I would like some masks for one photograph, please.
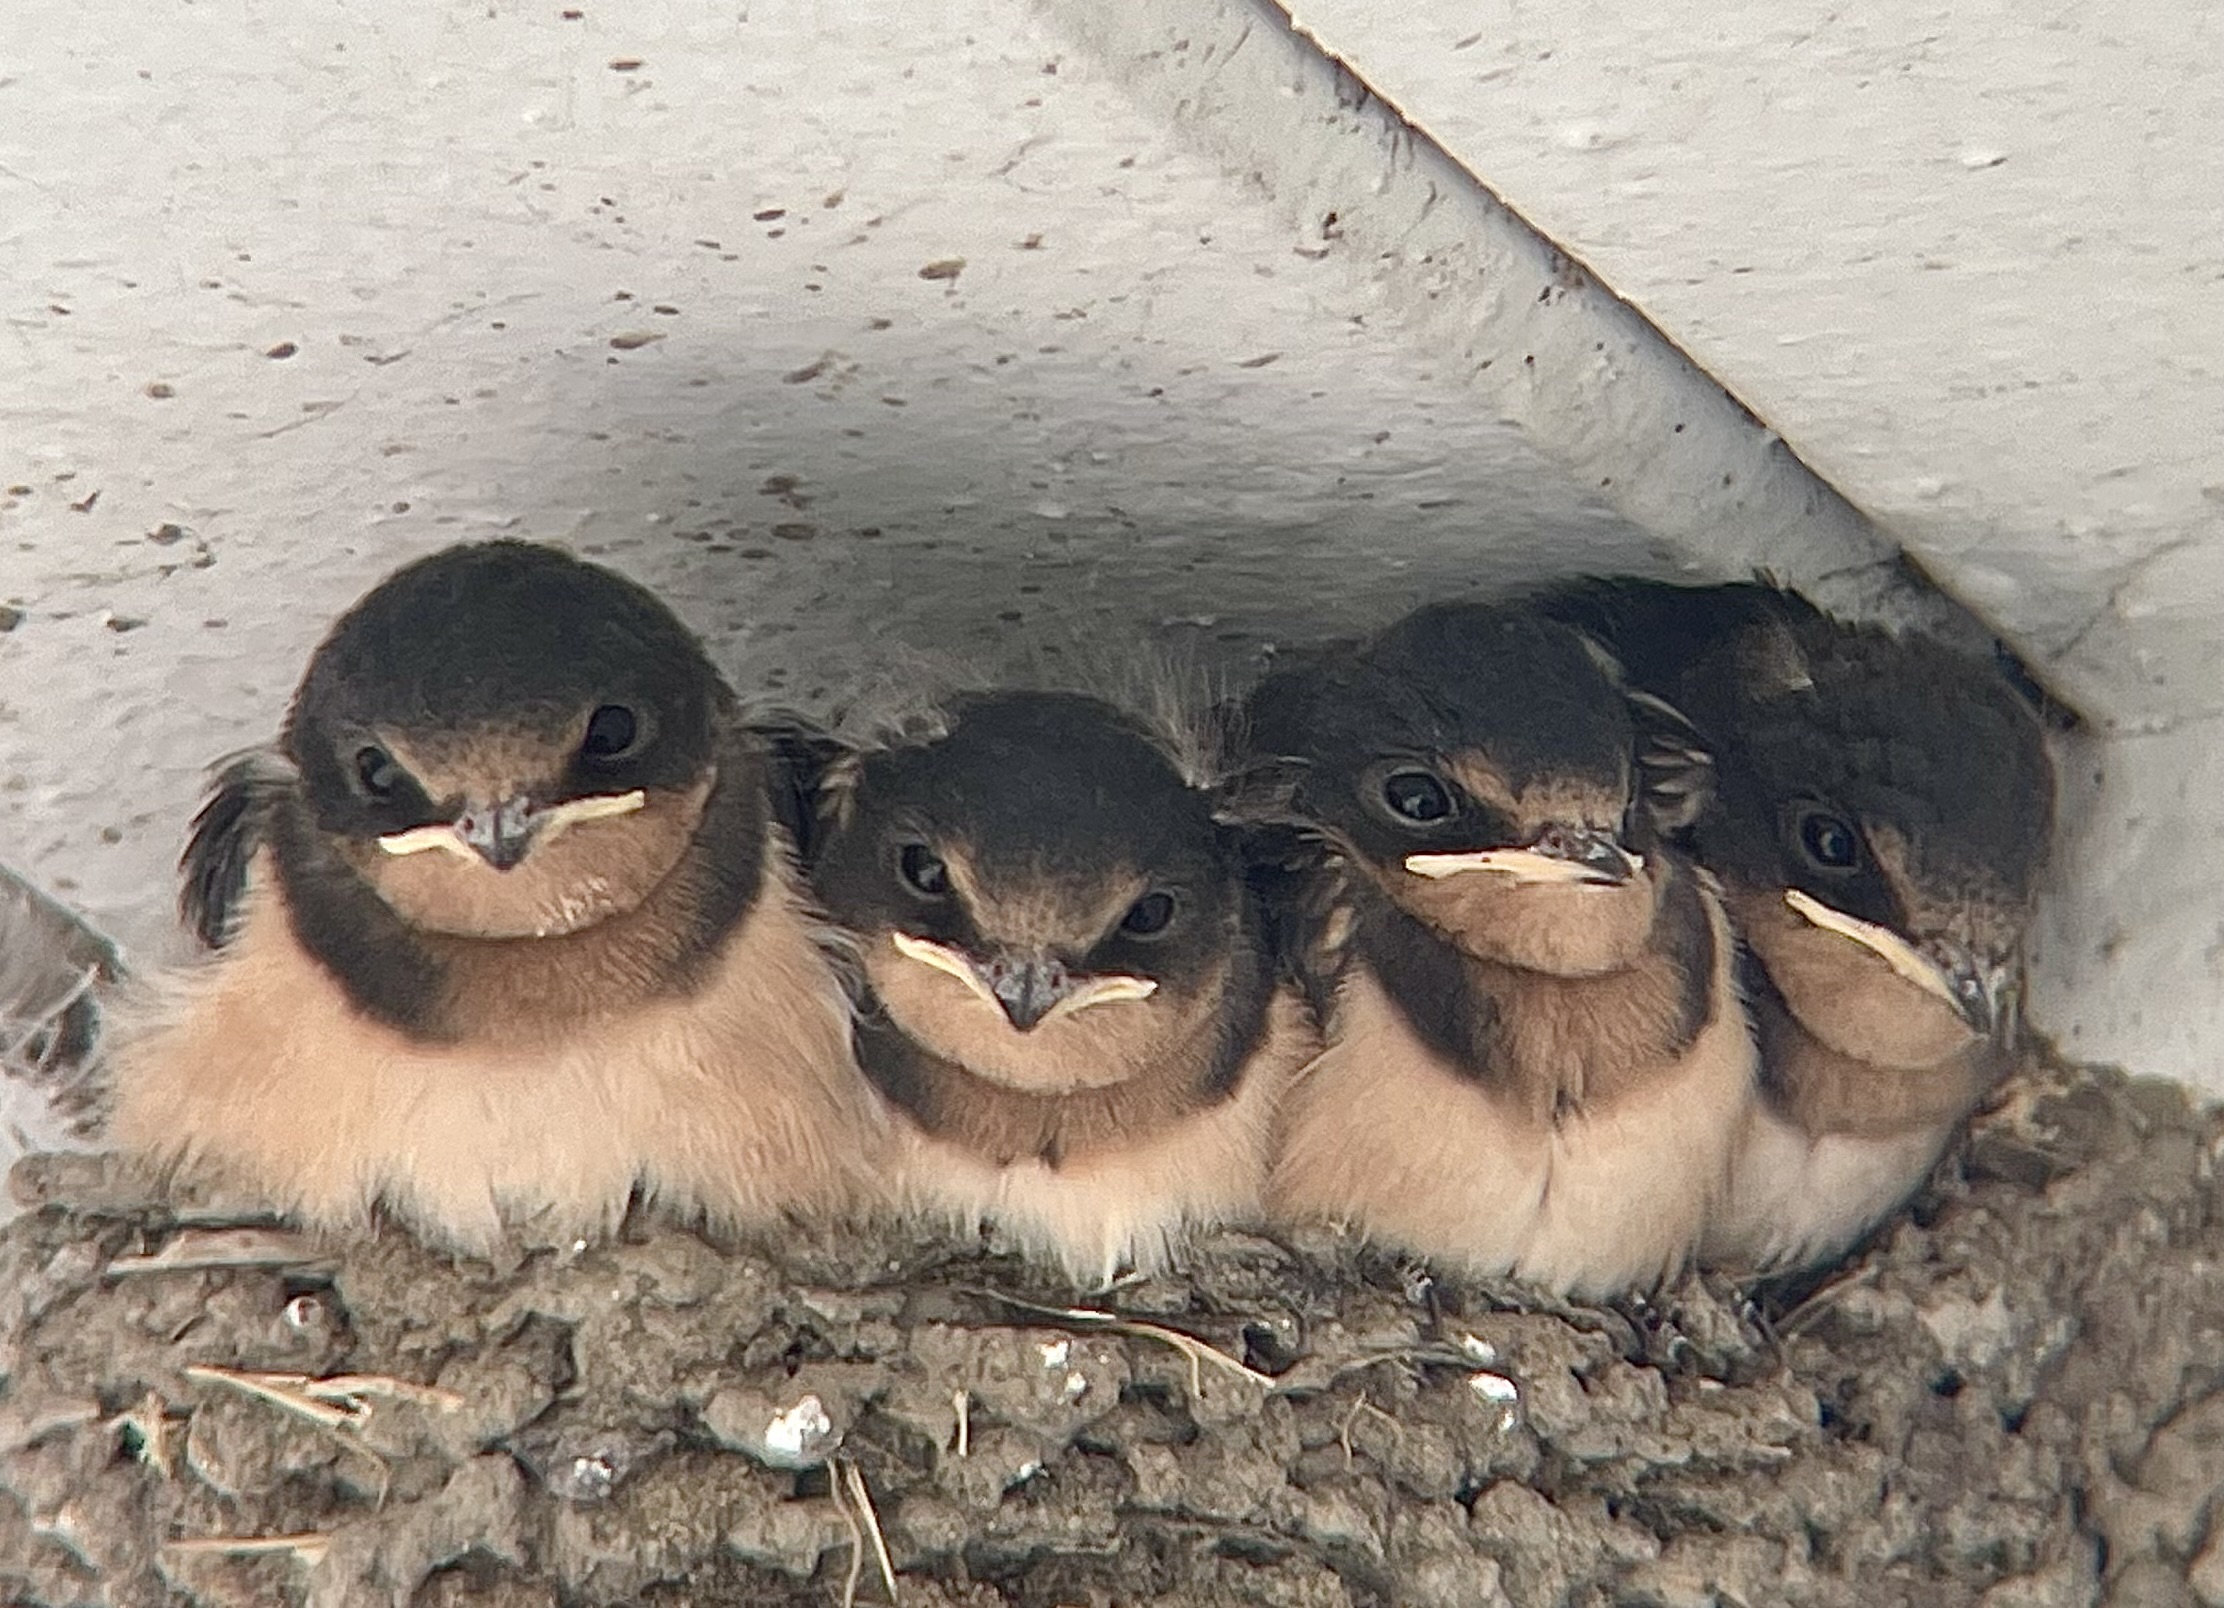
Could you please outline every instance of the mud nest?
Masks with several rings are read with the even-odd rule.
[[[2224,1604],[2224,1122],[2167,1085],[2041,1068],[1979,1126],[1945,1178],[1863,1256],[1807,1287],[1744,1292],[1697,1278],[1649,1304],[1579,1308],[1451,1282],[1337,1245],[1226,1235],[1202,1245],[1183,1274],[1076,1299],[993,1253],[893,1240],[789,1244],[768,1255],[648,1227],[612,1245],[521,1253],[510,1267],[449,1260],[388,1231],[353,1246],[314,1246],[189,1205],[151,1206],[102,1163],[35,1157],[14,1178],[29,1211],[0,1234],[0,1602],[39,1604],[830,1604],[904,1604],[1681,1605]]]

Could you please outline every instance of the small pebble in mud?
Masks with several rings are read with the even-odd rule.
[[[144,389],[144,393],[149,399],[162,400],[173,398],[176,394],[174,387],[166,382],[156,381],[148,384]]]
[[[819,532],[819,528],[813,524],[805,522],[775,524],[772,528],[772,534],[776,539],[793,542],[807,542],[815,539]]]
[[[0,633],[13,632],[27,617],[22,609],[7,605],[0,605]]]
[[[918,269],[918,278],[929,281],[956,281],[966,266],[966,259],[960,257],[933,260]]]
[[[653,331],[628,331],[610,337],[608,343],[612,348],[623,351],[635,350],[666,339],[665,333]]]
[[[186,528],[174,523],[165,522],[148,532],[146,539],[157,546],[170,546],[182,540],[189,534]]]
[[[271,347],[264,354],[267,358],[278,360],[288,359],[296,355],[299,349],[296,343],[286,340]]]

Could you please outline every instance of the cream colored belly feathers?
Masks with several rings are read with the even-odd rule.
[[[1341,984],[1336,1040],[1288,1096],[1287,1138],[1269,1194],[1274,1207],[1294,1215],[1338,1217],[1369,1237],[1409,1247],[1476,1274],[1517,1276],[1572,1294],[1597,1297],[1655,1285],[1687,1264],[1726,1190],[1732,1151],[1754,1092],[1755,1053],[1742,1010],[1720,1008],[1679,1059],[1674,1076],[1638,1082],[1609,1101],[1578,1105],[1557,1119],[1524,1110],[1436,1054],[1418,1038],[1373,977],[1360,967]],[[1735,1002],[1727,972],[1733,953],[1726,923],[1710,899],[1716,958],[1711,992],[1721,1006]]]
[[[728,1228],[767,1223],[789,1207],[854,1205],[882,1127],[849,1058],[848,1013],[779,851],[767,849],[765,882],[755,906],[724,941],[700,990],[615,1011],[579,1030],[533,1042],[423,1043],[366,1017],[295,940],[268,865],[258,865],[246,917],[233,946],[140,1006],[141,1020],[119,1029],[113,1141],[122,1150],[264,1200],[316,1229],[360,1230],[381,1207],[436,1244],[482,1252],[511,1225],[537,1241],[603,1235],[618,1226],[636,1189],[672,1211]]]
[[[1949,1125],[1890,1134],[1813,1133],[1760,1103],[1752,1109],[1735,1154],[1730,1192],[1705,1238],[1705,1260],[1743,1274],[1762,1274],[1814,1265],[1843,1253],[1920,1186],[1944,1152],[1954,1130]]]
[[[1210,1110],[1185,1116],[1156,1135],[1109,1151],[1068,1157],[1055,1166],[1034,1158],[1001,1165],[969,1147],[937,1138],[900,1118],[898,1190],[906,1209],[942,1219],[966,1233],[993,1222],[1029,1255],[1056,1264],[1078,1283],[1100,1287],[1127,1267],[1150,1274],[1168,1266],[1186,1236],[1196,1230],[1255,1221],[1261,1216],[1276,1113],[1288,1087],[1318,1050],[1318,1041],[1300,1003],[1286,992],[1274,998],[1261,1044],[1245,1065],[1232,1095]]]

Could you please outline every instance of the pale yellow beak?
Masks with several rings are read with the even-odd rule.
[[[567,829],[590,821],[620,817],[643,809],[647,803],[646,792],[637,788],[623,794],[586,796],[536,811],[529,816],[534,842],[542,846]],[[379,847],[389,855],[402,856],[436,850],[477,861],[481,856],[464,835],[460,821],[426,825],[379,837]]]
[[[1628,870],[1620,875],[1609,874],[1596,865],[1524,848],[1505,848],[1482,851],[1410,855],[1402,862],[1406,871],[1435,881],[1473,872],[1490,872],[1506,875],[1523,884],[1547,884],[1611,886],[1625,882],[1643,869],[1642,855],[1627,854]]]
[[[1918,952],[1907,940],[1888,929],[1837,910],[1794,888],[1785,892],[1786,905],[1818,928],[1841,935],[1883,959],[1898,976],[1943,1000],[1961,1015],[1966,1006],[1942,968]]]
[[[1106,974],[1084,980],[1053,1007],[1046,1020],[1054,1020],[1101,1004],[1143,1000],[1155,995],[1158,985],[1155,980],[1123,974]]]
[[[968,956],[949,946],[898,931],[891,934],[892,944],[900,954],[953,977],[1024,1030],[1098,1005],[1150,998],[1158,989],[1156,980],[1118,973],[1078,978],[1064,974],[1032,980],[1024,976],[990,977]]]
[[[953,977],[984,1001],[1001,1009],[996,997],[968,960],[956,950],[932,941],[897,931],[891,934],[892,943],[900,954]]]

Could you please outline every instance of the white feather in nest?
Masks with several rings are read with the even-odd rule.
[[[0,864],[0,1172],[26,1151],[85,1147],[97,1130],[101,1112],[101,1002],[108,989],[124,975],[118,947],[67,907]],[[13,1214],[4,1192],[0,1192],[0,1221]]]

